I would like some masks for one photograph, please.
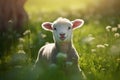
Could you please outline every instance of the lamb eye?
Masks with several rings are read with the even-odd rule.
[[[57,30],[55,27],[54,30]]]
[[[68,30],[72,29],[70,28],[72,27],[68,27]]]

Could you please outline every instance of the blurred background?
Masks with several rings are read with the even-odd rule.
[[[40,27],[42,23],[47,21],[52,22],[58,18],[59,17],[64,17],[70,19],[71,21],[78,18],[79,19],[83,19],[85,22],[82,28],[78,29],[74,31],[73,42],[78,52],[80,57],[79,64],[81,68],[87,77],[88,80],[119,80],[120,78],[120,23],[120,0],[0,0],[0,80],[10,80],[8,79],[17,80],[25,80],[27,79],[32,80],[36,80],[38,79],[36,75],[38,73],[35,71],[31,71],[36,60],[38,51],[44,44],[53,42],[52,33],[44,30]],[[47,75],[48,79],[45,80],[47,80],[50,78]],[[45,76],[42,77],[46,77],[46,75]]]

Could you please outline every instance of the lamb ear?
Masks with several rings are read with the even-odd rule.
[[[85,22],[81,19],[77,19],[73,21],[72,22],[73,26],[71,27],[74,29],[81,27],[84,23]]]
[[[52,23],[48,22],[44,22],[42,25],[42,28],[46,30],[52,31]]]

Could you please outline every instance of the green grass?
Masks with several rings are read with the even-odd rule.
[[[80,29],[76,29],[73,34],[73,42],[78,52],[80,57],[79,64],[84,72],[87,78],[87,80],[119,80],[120,70],[120,20],[120,16],[119,12],[109,13],[109,11],[104,10],[103,9],[104,13],[99,11],[99,9],[95,10],[96,11],[92,13],[88,12],[87,7],[88,3],[97,4],[97,2],[85,0],[87,2],[84,2],[84,0],[81,2],[78,0],[74,1],[70,0],[69,4],[65,4],[69,1],[65,0],[64,4],[62,3],[64,2],[59,0],[54,3],[53,4],[52,0],[45,1],[43,0],[37,0],[33,2],[32,0],[29,0],[26,6],[25,7],[29,15],[30,19],[27,30],[24,32],[22,37],[16,37],[15,36],[19,35],[14,33],[7,33],[1,38],[4,38],[2,47],[4,50],[5,55],[1,57],[0,62],[0,80],[10,80],[8,79],[17,80],[24,80],[28,79],[31,80],[36,79],[38,71],[37,70],[33,71],[31,71],[35,62],[37,55],[39,49],[47,42],[53,42],[52,33],[44,30],[41,27],[42,22],[47,21],[53,22],[51,21],[53,21],[60,16],[65,17],[71,20],[73,20],[77,18],[82,18],[85,22],[85,24]],[[9,40],[12,42],[10,46],[8,44],[7,48],[3,45],[9,43]],[[108,32],[108,29],[105,28],[108,26],[112,26],[111,27]],[[82,7],[78,4],[83,4],[84,7],[80,8],[78,7]],[[48,77],[51,75],[45,74],[47,75],[42,77]],[[10,39],[8,37],[12,38],[11,37],[11,36],[16,38],[14,39]],[[113,27],[117,28],[117,30],[114,30]],[[61,4],[54,4],[56,3],[60,2],[59,3]],[[72,2],[74,5],[72,6],[71,7]],[[6,39],[6,35],[8,39],[7,41]]]

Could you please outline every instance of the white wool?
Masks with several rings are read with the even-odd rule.
[[[73,25],[71,21],[68,19],[60,17],[61,18],[59,18],[53,22],[53,25],[57,23],[62,23],[60,24],[66,23],[70,24],[72,26]]]

